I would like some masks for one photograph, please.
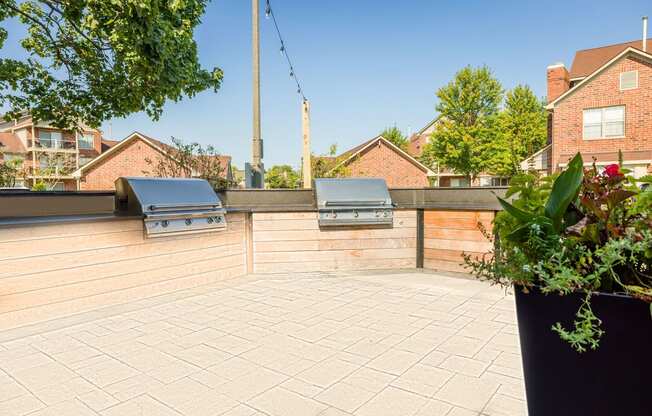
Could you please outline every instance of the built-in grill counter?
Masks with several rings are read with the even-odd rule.
[[[225,210],[220,199],[206,180],[185,178],[166,178],[122,177],[115,181],[115,214],[119,216],[143,216],[145,237],[156,237],[195,233],[215,232],[226,228]]]
[[[320,227],[347,226],[370,226],[393,227],[393,205],[385,180],[377,178],[338,178],[336,179],[314,179],[314,188],[318,213],[318,222]]]

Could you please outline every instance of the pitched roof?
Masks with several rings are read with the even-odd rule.
[[[112,147],[119,143],[120,141],[115,140],[111,140],[102,138],[101,141],[101,149],[102,153],[106,152],[108,150]]]
[[[598,69],[621,52],[630,47],[642,50],[642,40],[638,40],[628,42],[577,51],[574,58],[569,74],[571,79],[576,79],[586,77]],[[647,50],[652,52],[652,39],[647,39]]]
[[[356,156],[376,143],[381,142],[415,165],[418,168],[425,172],[429,176],[434,175],[434,172],[403,150],[391,142],[380,135],[346,151],[336,158],[325,157],[325,159],[343,160],[338,165],[333,167],[333,169],[344,164],[348,164]]]
[[[652,55],[637,48],[629,47],[623,50],[589,75],[585,77],[578,83],[558,97],[546,105],[546,109],[553,109],[555,105],[584,86],[604,70],[621,59],[626,56],[634,55],[641,59],[644,59],[652,62]]]
[[[166,143],[150,137],[138,132],[134,132],[121,141],[107,141],[115,143],[105,151],[97,157],[78,169],[77,171],[73,172],[73,176],[82,177],[84,172],[108,159],[113,154],[117,152],[128,144],[136,140],[141,140],[157,151],[164,155],[168,155],[172,147]],[[222,176],[227,177],[231,160],[231,156],[225,155],[216,155],[215,157],[219,159],[220,165],[223,170],[221,174]]]
[[[19,137],[13,133],[9,132],[0,132],[0,151],[10,153],[25,153],[26,149]]]

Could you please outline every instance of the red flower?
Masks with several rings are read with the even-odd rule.
[[[620,171],[619,165],[617,164],[613,164],[606,166],[604,170],[604,174],[609,177],[621,176],[622,174]]]

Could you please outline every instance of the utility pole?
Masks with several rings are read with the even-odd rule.
[[[308,100],[304,99],[302,102],[302,124],[303,146],[302,171],[303,181],[303,188],[311,188],[312,181],[310,139],[310,105]]]
[[[252,46],[253,92],[253,124],[252,147],[252,161],[250,165],[245,167],[245,179],[247,188],[264,188],[264,183],[263,148],[263,142],[261,136],[260,113],[260,55],[259,48],[260,44],[259,39],[259,0],[252,0]]]

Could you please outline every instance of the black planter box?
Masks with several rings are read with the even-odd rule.
[[[592,310],[602,321],[602,327],[605,332],[596,351],[590,350],[580,354],[550,329],[556,321],[570,329],[577,310],[583,299],[582,295],[560,296],[552,294],[544,295],[535,290],[527,294],[516,288],[516,303],[529,416],[645,416],[652,415],[652,321],[649,304],[627,296],[608,294],[597,294],[592,297]]]

